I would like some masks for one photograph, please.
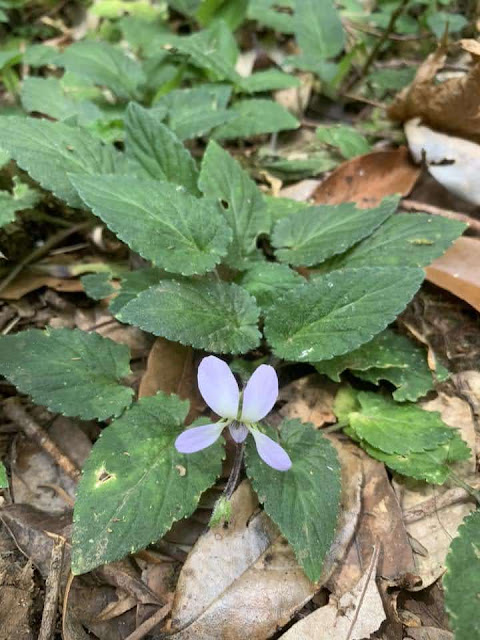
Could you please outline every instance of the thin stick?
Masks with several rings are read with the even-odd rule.
[[[61,450],[42,427],[35,422],[23,407],[19,398],[11,398],[4,402],[4,410],[5,414],[9,419],[20,427],[26,435],[40,446],[68,476],[74,480],[78,480],[81,474],[80,470]]]
[[[142,623],[133,633],[128,636],[125,640],[141,640],[158,624],[167,616],[170,611],[172,607],[172,602],[168,602],[167,604],[162,607],[154,614],[149,618]]]
[[[245,447],[245,441],[241,444],[236,444],[236,449],[234,463],[223,494],[226,499],[229,500],[233,494],[238,483],[239,478],[242,467],[244,453]]]
[[[367,74],[370,68],[376,59],[385,43],[389,38],[394,30],[396,22],[403,12],[408,4],[410,0],[402,0],[396,9],[391,14],[389,22],[386,28],[375,44],[365,62],[361,70],[356,78],[355,77],[347,84],[346,91],[347,93],[358,82],[356,81],[364,78]]]
[[[439,511],[449,506],[472,499],[470,495],[465,489],[456,487],[449,490],[442,495],[433,497],[403,512],[403,517],[404,523],[409,524],[418,521]]]
[[[46,589],[42,619],[39,633],[38,640],[52,640],[55,633],[58,608],[58,604],[63,566],[64,552],[66,541],[62,536],[54,536],[54,544],[52,549],[49,573],[46,582]]]
[[[454,211],[441,208],[410,199],[402,199],[400,207],[409,211],[413,211],[424,212],[433,215],[437,215],[448,218],[461,221],[469,225],[470,229],[480,233],[480,221],[476,220],[465,214]]]
[[[70,228],[63,230],[52,236],[41,246],[37,248],[28,255],[19,263],[13,268],[0,284],[0,291],[7,287],[21,272],[28,265],[46,255],[56,246],[64,241],[69,236],[76,232],[91,227],[91,222],[71,226]]]

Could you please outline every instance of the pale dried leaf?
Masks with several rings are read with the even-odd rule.
[[[228,528],[218,528],[208,531],[197,543],[187,559],[179,578],[172,613],[172,631],[179,631],[172,637],[178,640],[240,640],[245,638],[263,640],[288,621],[294,613],[314,595],[316,588],[306,577],[299,567],[289,546],[263,511],[255,515],[258,502],[246,480],[239,487],[233,497],[233,519]]]
[[[351,592],[346,593],[338,600],[318,609],[295,625],[280,637],[286,640],[330,640],[334,638],[349,640],[360,640],[370,637],[381,625],[386,618],[380,594],[376,582],[376,573],[379,554],[379,550],[377,546],[372,556],[369,566]]]
[[[337,385],[316,374],[313,374],[296,380],[282,388],[280,392],[279,400],[286,403],[279,409],[279,414],[285,418],[297,418],[304,422],[312,423],[316,428],[320,428],[326,424],[336,422],[333,406]]]

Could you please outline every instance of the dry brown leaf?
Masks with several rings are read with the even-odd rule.
[[[334,638],[349,640],[361,640],[369,637],[377,631],[386,618],[380,594],[376,582],[376,573],[379,554],[379,548],[375,547],[371,560],[366,570],[351,592],[345,593],[337,602],[333,601],[327,605],[318,609],[296,624],[280,637],[285,640],[330,640]]]
[[[282,418],[295,418],[305,422],[311,423],[318,429],[326,424],[335,422],[336,418],[333,412],[333,405],[335,396],[338,386],[317,374],[313,374],[296,380],[282,388],[280,392],[279,401],[285,403],[278,412]]]
[[[60,292],[83,292],[84,288],[80,280],[74,279],[59,278],[44,274],[35,273],[30,271],[23,271],[18,277],[13,280],[10,284],[0,291],[0,298],[8,300],[18,300],[27,294],[42,287],[48,287]]]
[[[385,197],[395,194],[408,195],[412,189],[422,170],[410,160],[408,150],[404,147],[392,150],[376,151],[356,157],[342,164],[318,186],[313,195],[316,204],[340,204],[346,202],[355,202],[359,208],[367,208],[375,206]]]
[[[415,563],[415,571],[423,581],[420,589],[430,585],[442,575],[445,569],[445,559],[452,540],[457,534],[458,527],[475,506],[475,501],[468,496],[464,501],[446,505],[432,513],[428,511],[424,517],[405,524],[411,540]],[[466,401],[458,397],[449,396],[440,392],[437,398],[422,405],[425,410],[440,411],[443,422],[459,430],[461,436],[472,450],[472,456],[468,461],[455,465],[455,470],[467,483],[475,470],[475,426],[470,406]],[[428,500],[439,498],[450,489],[448,483],[440,487],[398,477],[393,484],[403,511],[413,510]]]
[[[338,438],[333,439],[342,463],[342,479],[344,484],[353,481],[348,476],[348,470],[351,466],[345,467],[345,454],[356,457],[358,470],[364,479],[361,489],[361,498],[362,510],[354,534],[354,544],[350,545],[348,553],[329,580],[328,587],[338,596],[350,590],[361,577],[372,556],[373,550],[377,544],[381,552],[377,572],[391,584],[404,583],[415,569],[414,561],[406,530],[403,523],[401,510],[388,478],[384,465],[372,459],[354,444],[346,442]]]
[[[480,58],[478,54],[478,42],[464,40],[460,42],[464,49],[472,53],[473,61],[470,71],[462,77],[450,78],[440,83],[435,83],[435,76],[444,63],[446,58],[445,48],[442,44],[434,53],[429,56],[419,68],[413,82],[399,93],[387,110],[388,116],[394,120],[403,122],[419,116],[423,123],[435,129],[448,133],[476,141],[480,141]]]
[[[264,512],[255,513],[258,508],[258,501],[248,482],[244,481],[233,495],[233,518],[228,528],[217,528],[209,531],[198,541],[186,561],[179,578],[172,613],[172,630],[178,632],[171,636],[177,640],[241,640],[245,638],[263,640],[289,621],[294,613],[313,597],[317,587],[308,580],[298,565],[292,551],[275,526]]]
[[[189,347],[168,340],[164,338],[157,338],[149,354],[146,369],[141,381],[139,391],[139,397],[155,395],[159,390],[168,394],[175,393],[182,398],[190,400],[190,409],[187,419],[187,424],[193,421],[204,410],[205,405],[199,393],[196,377],[196,372],[193,349]]]
[[[480,311],[480,240],[472,237],[459,237],[443,256],[437,259],[426,269],[427,279],[436,285],[443,288],[469,303],[478,311]]]
[[[405,638],[405,640],[454,640],[454,636],[451,632],[433,627],[421,627],[417,628],[412,628],[408,630],[408,634]]]
[[[13,498],[16,503],[28,504],[51,513],[62,513],[71,507],[75,494],[76,482],[56,465],[52,461],[51,457],[34,442],[19,434],[14,443],[12,465],[12,492]],[[58,416],[48,429],[48,435],[73,462],[81,469],[91,450],[92,444],[90,440],[74,419]]]

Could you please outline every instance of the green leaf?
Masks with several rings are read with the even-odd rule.
[[[226,253],[232,235],[216,204],[211,201],[194,198],[180,187],[170,183],[124,176],[107,176],[93,177],[71,175],[71,180],[83,200],[107,225],[122,240],[142,256],[168,271],[185,275],[200,274],[212,269]]]
[[[390,454],[405,454],[433,449],[445,443],[452,438],[455,432],[442,421],[439,412],[424,411],[415,405],[398,404],[391,400],[376,393],[360,392],[357,397],[361,407],[361,411],[350,413],[349,418],[350,426],[358,437],[377,449]]]
[[[292,9],[294,6],[294,2],[290,0],[283,0],[279,2],[276,0],[250,0],[247,15],[250,20],[255,20],[261,24],[271,28],[281,33],[285,34],[294,33],[295,28],[293,16],[286,12],[282,11],[278,9]]]
[[[453,464],[460,461],[468,460],[471,454],[469,447],[454,430],[452,439],[434,449],[421,452],[412,452],[405,454],[387,454],[369,445],[365,442],[360,442],[361,445],[370,456],[384,463],[388,467],[399,474],[419,480],[423,480],[431,484],[442,484],[447,480]]]
[[[203,0],[196,14],[197,19],[202,26],[206,26],[217,20],[223,20],[228,27],[233,31],[239,27],[245,18],[249,0]]]
[[[295,0],[294,25],[295,35],[303,56],[308,63],[316,65],[338,55],[344,48],[344,34],[341,20],[332,0]]]
[[[433,375],[429,368],[424,355],[422,359],[418,358],[418,364],[407,368],[397,367],[392,367],[384,369],[373,368],[363,371],[352,370],[353,374],[362,379],[366,380],[375,384],[379,384],[381,380],[387,381],[398,387],[393,393],[394,399],[399,402],[408,401],[414,401],[428,393],[434,387],[434,380]],[[439,365],[436,372],[436,376],[438,380],[444,380],[448,377],[449,373],[443,366]]]
[[[58,122],[12,116],[0,119],[0,145],[6,149],[21,168],[25,171],[44,188],[50,191],[73,207],[83,207],[83,203],[66,174],[71,173],[100,176],[107,173],[113,173],[121,157],[113,147],[104,145],[84,130]]]
[[[259,345],[260,334],[257,326],[259,311],[254,300],[246,291],[237,285],[210,281],[179,281],[169,280],[149,288],[129,303],[117,314],[117,318],[123,322],[135,325],[155,335],[208,351],[222,353],[243,353]]]
[[[394,320],[403,309],[421,285],[424,275],[422,270],[414,268],[365,268],[359,269],[349,269],[333,272],[290,291],[268,310],[265,325],[266,337],[279,357],[303,362],[323,360],[351,351],[372,338]]]
[[[342,156],[347,159],[370,152],[370,146],[364,136],[352,127],[344,125],[324,125],[316,129],[316,137],[321,141],[331,146],[338,148]]]
[[[235,71],[235,64],[238,54],[238,49],[233,35],[223,21],[217,21],[208,28],[188,36],[171,36],[166,44],[171,44],[176,50],[188,56],[191,64],[207,71],[216,80],[227,80],[237,84],[240,78],[239,74]]]
[[[184,140],[202,136],[208,133],[211,129],[235,118],[235,114],[226,109],[231,93],[231,87],[227,85],[204,84],[190,89],[179,89],[169,93],[156,103],[156,109],[160,106],[166,106],[168,111],[168,122],[169,126],[179,139]]]
[[[195,509],[202,493],[213,484],[220,473],[223,450],[220,440],[206,450],[190,455],[184,455],[177,452],[174,446],[175,439],[183,429],[183,423],[188,411],[188,402],[180,400],[177,395],[160,394],[142,399],[103,431],[86,463],[77,492],[74,514],[72,569],[74,574],[82,574],[108,562],[117,560],[146,546],[162,537],[175,521],[190,515]]]
[[[268,69],[268,70],[256,72],[249,76],[242,79],[239,86],[242,91],[250,93],[271,91],[291,88],[300,86],[300,82],[298,78],[290,74],[285,73],[276,69]]]
[[[466,227],[464,223],[437,216],[431,217],[421,213],[417,214],[406,214],[399,213],[388,220],[368,238],[362,241],[343,256],[329,262],[329,267],[333,269],[344,267],[379,266],[414,266],[421,267],[429,265],[435,259],[444,253],[454,240],[462,234]]]
[[[148,110],[135,103],[130,103],[126,111],[125,126],[125,141],[127,157],[133,158],[143,169],[147,177],[182,185],[191,193],[195,195],[199,193],[197,188],[198,172],[194,161],[190,154],[173,132],[161,122],[161,118],[156,117],[155,110]]]
[[[300,202],[292,199],[281,197],[276,197],[268,195],[264,195],[264,200],[269,214],[274,223],[293,214],[299,213],[307,209],[310,205],[305,202]]]
[[[236,102],[230,110],[236,117],[223,125],[217,128],[214,133],[215,138],[220,139],[246,138],[262,134],[278,132],[284,130],[298,129],[299,125],[298,120],[279,104],[271,100],[261,99],[247,99]]]
[[[449,34],[451,34],[460,32],[464,27],[468,25],[468,21],[466,17],[459,13],[449,13],[442,11],[435,10],[434,12],[427,16],[426,21],[429,28],[439,41],[441,39],[447,30]]]
[[[123,308],[127,304],[141,293],[150,287],[157,284],[169,276],[159,268],[154,267],[152,268],[145,268],[134,270],[122,276],[120,283],[120,289],[116,296],[108,305],[112,315],[116,316]]]
[[[21,183],[17,177],[14,177],[14,185],[13,194],[6,191],[0,191],[0,228],[13,221],[14,221],[16,212],[34,207],[38,202],[40,198],[40,194],[23,183]]]
[[[59,54],[58,50],[56,48],[42,44],[34,44],[30,45],[27,45],[23,58],[24,64],[34,67],[40,67],[51,64],[56,64]],[[24,81],[30,79],[28,76]]]
[[[87,296],[95,300],[101,300],[106,298],[115,293],[116,289],[111,285],[112,273],[103,271],[105,272],[101,272],[88,274],[81,277],[81,281],[84,287]]]
[[[357,242],[368,236],[390,216],[395,212],[398,204],[398,197],[391,197],[383,200],[378,207],[369,209],[357,209],[354,203],[345,203],[337,205],[324,205],[312,206],[281,220],[276,224],[272,236],[272,244],[277,248],[276,255],[279,260],[297,266],[303,265],[310,266],[317,264],[334,255],[343,252]]]
[[[321,576],[325,557],[330,548],[335,533],[339,509],[341,485],[340,480],[340,468],[336,452],[332,444],[309,424],[303,424],[298,420],[284,420],[280,426],[280,437],[270,429],[268,435],[273,436],[289,454],[292,461],[292,468],[286,472],[279,472],[266,465],[259,457],[251,438],[248,443],[246,459],[247,473],[267,514],[271,517],[293,548],[298,561],[311,581],[317,581]]]
[[[292,288],[304,283],[305,279],[296,272],[287,266],[271,262],[259,262],[243,273],[239,283],[244,288],[255,298],[259,307],[263,310],[267,309],[280,297]]]
[[[111,416],[119,415],[131,402],[133,390],[119,383],[130,374],[129,359],[129,349],[95,333],[66,329],[48,329],[44,331],[32,329],[17,334],[0,337],[0,372],[23,393],[30,395],[37,404],[45,405],[49,410],[71,416],[103,420]]]
[[[58,64],[98,85],[105,86],[110,89],[120,98],[133,99],[137,97],[139,86],[146,81],[140,63],[129,56],[120,49],[107,42],[82,41],[70,45],[58,59]]]
[[[388,329],[357,349],[345,355],[314,364],[318,371],[327,375],[334,381],[340,381],[340,375],[344,370],[349,369],[358,377],[377,384],[382,380],[390,381],[398,387],[394,394],[394,398],[399,401],[409,400],[413,401],[426,394],[433,387],[433,377],[427,362],[425,350],[404,336],[398,334]],[[445,380],[449,372],[439,364],[435,376],[440,380]]]
[[[3,463],[4,462],[0,462],[0,488],[8,488],[9,486],[7,474],[6,469]]]
[[[259,234],[269,232],[271,223],[261,193],[253,181],[232,156],[212,140],[208,146],[203,159],[199,182],[200,189],[208,198],[215,199],[222,203],[221,210],[225,219],[232,231],[233,240],[229,250],[227,261],[234,267],[242,268],[256,249],[256,239]]]
[[[478,614],[478,604],[480,592],[480,551],[479,547],[480,533],[480,511],[477,510],[466,517],[458,531],[458,536],[452,541],[446,561],[446,572],[443,578],[443,584],[445,592],[445,604],[455,636],[455,640],[480,640],[480,620]]]

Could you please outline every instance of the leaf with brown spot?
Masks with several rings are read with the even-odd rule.
[[[355,202],[358,208],[369,208],[378,205],[383,198],[396,194],[408,195],[419,177],[421,169],[410,160],[408,150],[404,147],[392,150],[376,151],[356,157],[342,164],[327,178],[316,189],[313,194],[314,202],[318,204],[340,204],[346,202]]]
[[[179,344],[161,337],[156,339],[148,357],[146,370],[140,383],[139,394],[140,398],[154,395],[159,391],[169,394],[174,393],[190,401],[190,410],[185,423],[190,424],[206,408],[198,390],[194,354],[194,350],[190,347]]]
[[[459,237],[444,255],[434,261],[426,270],[427,280],[459,297],[467,302],[480,312],[480,240],[472,237]]]

